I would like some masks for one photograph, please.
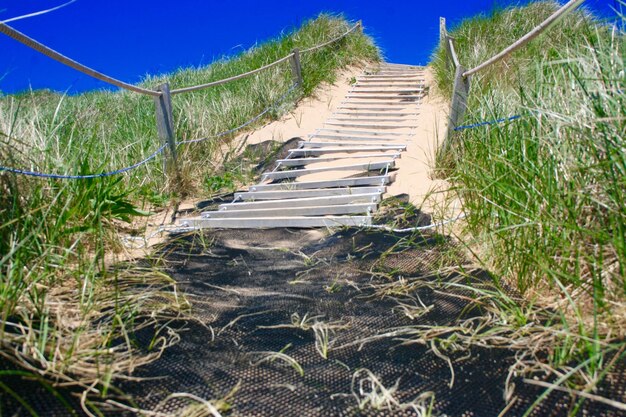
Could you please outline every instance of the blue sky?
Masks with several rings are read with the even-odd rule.
[[[477,13],[488,12],[495,6],[504,6],[514,2],[503,0],[384,1],[360,0],[242,0],[238,1],[188,0],[167,1],[156,0],[79,0],[67,7],[51,13],[11,23],[13,27],[70,57],[91,67],[127,82],[138,82],[144,75],[168,72],[180,67],[206,64],[223,55],[234,54],[259,42],[278,36],[281,31],[290,29],[322,12],[342,13],[350,19],[363,21],[366,32],[374,37],[390,62],[425,64],[438,39],[439,16],[445,16],[450,24]],[[11,93],[31,88],[46,88],[73,93],[109,87],[62,65],[0,34],[0,92]],[[0,0],[0,20],[56,6],[65,0]],[[588,6],[606,16],[612,15],[611,6],[616,7],[618,0],[587,0]]]

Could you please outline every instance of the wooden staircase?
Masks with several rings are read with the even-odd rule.
[[[376,211],[388,184],[394,180],[395,160],[401,157],[409,142],[413,140],[417,112],[424,88],[421,67],[384,63],[377,68],[362,74],[333,115],[317,130],[291,150],[286,158],[278,160],[274,169],[263,174],[260,183],[250,187],[249,191],[236,193],[233,202],[220,205],[216,211],[203,212],[200,217],[181,220],[181,226],[196,228],[250,228],[367,226],[372,224],[372,214]]]

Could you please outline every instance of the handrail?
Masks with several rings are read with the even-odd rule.
[[[161,92],[140,87],[121,81],[86,66],[48,47],[20,32],[0,21],[0,32],[45,55],[53,59],[92,77],[124,89],[156,97],[161,96]],[[286,56],[264,66],[236,76],[199,85],[170,90],[171,95],[201,90],[209,87],[223,84],[249,76],[279,64],[295,56],[294,51]],[[300,53],[310,52],[324,47],[341,39],[362,26],[360,20],[351,28],[341,35],[322,44],[300,51]]]
[[[5,24],[16,21],[34,17],[56,11],[70,5],[78,0],[70,0],[70,1],[52,8],[50,8],[45,10],[41,10],[36,12],[18,16],[4,20],[0,22]]]
[[[121,88],[139,93],[156,97],[161,96],[160,92],[135,86],[116,79],[99,72],[61,54],[3,23],[0,23],[0,32],[45,55],[53,59],[92,77],[116,86]]]
[[[460,67],[460,63],[454,46],[453,38],[447,35],[446,36],[450,52],[451,57],[455,67],[456,68]]]
[[[540,24],[517,41],[496,55],[477,66],[463,73],[463,77],[466,78],[488,67],[501,60],[539,35],[567,13],[581,5],[586,0],[571,0]]]
[[[179,173],[176,159],[176,148],[179,144],[200,142],[209,139],[204,138],[179,142],[175,140],[174,124],[172,118],[172,108],[171,95],[199,90],[226,83],[249,76],[279,64],[290,59],[295,81],[294,85],[276,102],[252,119],[237,127],[221,133],[214,137],[220,137],[234,132],[256,121],[285,99],[295,88],[302,85],[302,79],[300,57],[300,51],[296,49],[286,56],[266,65],[248,72],[223,79],[199,85],[170,90],[167,82],[155,90],[148,89],[129,84],[106,75],[84,65],[50,48],[20,32],[0,21],[0,32],[53,59],[92,77],[124,89],[147,95],[153,96],[155,103],[157,126],[162,145],[159,149],[144,160],[130,166],[113,171],[96,174],[77,175],[51,174],[0,166],[0,172],[6,171],[18,174],[44,178],[69,179],[98,178],[123,173],[138,167],[153,159],[168,147],[176,182],[178,182]],[[362,28],[361,20],[343,34],[319,45],[306,49],[301,52],[310,52],[326,46],[343,38],[358,28]],[[72,3],[76,0],[72,0],[64,5]]]
[[[351,28],[343,34],[333,39],[319,45],[302,50],[300,53],[305,53],[313,51],[322,48],[339,40],[345,37],[356,29],[361,27],[361,23],[360,21]]]
[[[246,77],[272,67],[281,63],[289,59],[294,56],[293,52],[288,55],[278,60],[271,63],[248,72],[244,73],[234,76],[228,78],[199,85],[187,87],[171,90],[172,95],[204,89],[209,87],[223,84]]]
[[[0,172],[4,171],[27,176],[52,179],[90,179],[107,177],[124,173],[139,167],[149,162],[163,152],[168,145],[164,144],[149,156],[141,161],[133,164],[133,165],[112,171],[92,174],[76,175],[49,173],[45,173],[34,171],[30,171],[16,168],[0,166]]]
[[[571,0],[560,8],[541,23],[511,45],[474,68],[467,70],[460,63],[454,47],[453,39],[448,34],[445,25],[445,18],[440,18],[440,40],[444,40],[448,58],[452,60],[455,67],[455,71],[450,114],[446,137],[451,139],[453,131],[462,130],[460,124],[467,109],[467,100],[470,88],[470,76],[471,76],[501,60],[513,52],[525,45],[554,24],[567,13],[573,10],[582,4],[586,0]]]
[[[248,72],[234,76],[228,78],[199,85],[170,90],[172,95],[188,92],[196,91],[210,87],[223,84],[243,78],[272,67],[281,63],[293,57],[295,55],[293,52],[288,55],[264,66]],[[361,26],[360,21],[351,28],[348,31],[337,37],[319,45],[300,51],[301,55],[303,53],[314,51],[337,41],[348,35],[357,28]]]

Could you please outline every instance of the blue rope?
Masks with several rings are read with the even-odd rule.
[[[275,108],[280,104],[282,104],[289,95],[298,85],[297,83],[290,87],[286,93],[256,116],[242,124],[232,129],[219,133],[215,135],[203,138],[191,140],[188,140],[177,142],[177,145],[202,142],[211,139],[223,137],[235,132],[257,121],[266,114],[270,111]]]
[[[461,126],[454,128],[454,131],[457,131],[479,127],[487,125],[491,125],[509,121],[513,121],[521,118],[523,116],[519,115],[515,115],[506,118],[496,119],[498,120],[480,122],[475,124]]]
[[[139,162],[127,167],[113,171],[95,174],[77,175],[71,175],[55,174],[43,173],[32,171],[28,171],[19,169],[0,166],[0,172],[5,171],[17,174],[41,178],[62,179],[86,179],[107,177],[120,174],[129,171],[147,163],[153,159],[164,150],[167,144],[165,144],[147,158]]]

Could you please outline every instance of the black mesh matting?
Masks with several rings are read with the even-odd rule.
[[[406,345],[392,338],[330,351],[326,360],[316,351],[313,331],[309,329],[268,327],[291,323],[293,314],[315,316],[326,322],[340,322],[345,326],[335,331],[335,347],[407,326],[419,324],[447,325],[481,313],[478,308],[468,309],[470,292],[444,293],[423,286],[416,293],[382,296],[376,293],[376,285],[394,280],[449,280],[457,275],[438,275],[432,273],[459,264],[460,254],[447,237],[436,235],[399,235],[385,232],[346,230],[329,235],[318,231],[274,229],[264,230],[211,231],[176,237],[159,249],[160,260],[179,283],[193,305],[193,314],[198,320],[172,324],[180,328],[181,342],[165,351],[161,359],[137,370],[134,376],[150,378],[141,382],[126,382],[119,385],[141,408],[152,409],[171,393],[189,393],[207,399],[221,399],[238,386],[229,403],[232,408],[223,415],[244,416],[409,416],[420,415],[410,409],[398,410],[359,409],[357,399],[350,395],[353,374],[360,368],[368,369],[387,387],[397,386],[395,397],[401,402],[408,402],[427,390],[435,393],[433,415],[464,416],[497,416],[505,408],[504,389],[508,369],[514,362],[514,352],[504,349],[473,348],[450,356],[454,363],[455,383],[449,388],[450,370],[446,361],[433,354],[430,347],[416,344]],[[566,416],[575,404],[567,394],[554,392],[529,415],[536,416]],[[529,386],[514,378],[518,399],[505,415],[520,417],[545,389]],[[624,364],[620,363],[599,388],[598,395],[623,399],[625,389]],[[433,308],[419,318],[411,319],[397,310],[398,300],[416,297]],[[599,416],[619,416],[619,410],[587,400],[578,411],[578,415]],[[265,356],[257,352],[284,352],[302,366],[303,376],[283,361],[257,363]],[[68,415],[55,401],[33,399],[32,403],[42,415]],[[182,398],[168,401],[159,412],[180,412],[189,402]],[[487,285],[491,280],[484,271],[475,271],[468,280],[476,285]],[[136,335],[137,344],[146,346],[153,336],[147,331]],[[16,404],[3,396],[4,409],[16,409]],[[119,411],[103,411],[107,414],[120,415]]]

